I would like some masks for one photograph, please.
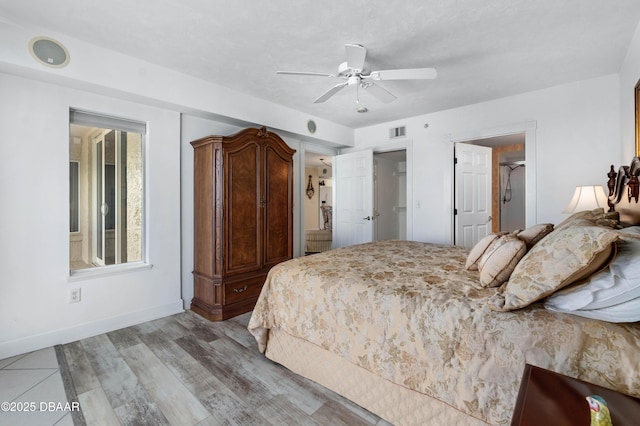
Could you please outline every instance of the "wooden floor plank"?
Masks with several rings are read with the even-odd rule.
[[[212,414],[211,418],[205,419],[204,424],[226,424],[233,425],[237,424],[266,422],[263,418],[256,416],[251,408],[228,388],[207,369],[186,352],[177,344],[161,332],[157,332],[142,336],[142,339],[153,352],[200,401]]]
[[[140,344],[119,350],[124,359],[171,424],[176,425],[192,425],[196,424],[209,416],[209,412],[202,405],[195,396],[188,391],[185,387],[172,373],[153,353],[145,344]]]
[[[79,394],[78,395],[78,400],[82,410],[87,425],[119,426],[120,424],[119,420],[103,390],[101,387]]]
[[[225,335],[233,339],[244,346],[248,348],[257,348],[257,343],[254,337],[248,332],[247,328],[248,320],[248,316],[247,319],[239,318],[233,318],[229,320],[224,321],[225,325],[224,329],[222,330]]]
[[[343,405],[360,417],[371,423],[375,423],[379,418],[356,404],[310,380],[300,376],[280,365],[273,362],[264,356],[256,356],[257,350],[257,343],[253,349],[245,348],[235,341],[225,337],[210,343],[222,356],[242,359],[245,367],[263,381],[277,393],[284,394],[299,408],[310,415],[324,404],[329,401]]]
[[[330,424],[333,426],[344,426],[371,425],[377,423],[375,422],[371,423],[356,414],[345,406],[334,401],[330,401],[324,405],[312,415],[312,418],[322,424]]]
[[[159,324],[154,321],[151,321],[139,324],[132,326],[132,328],[138,333],[136,334],[142,335],[157,331],[159,330]],[[170,317],[165,317],[168,318],[172,318]]]
[[[78,394],[97,389],[101,389],[101,384],[95,373],[91,364],[87,358],[81,343],[79,341],[68,344],[63,347],[69,368],[70,373],[77,393]]]
[[[225,336],[209,344],[224,358],[234,359],[243,366],[243,369],[252,374],[264,383],[266,387],[270,388],[274,394],[285,394],[297,408],[310,415],[330,399],[326,397],[326,393],[314,392],[308,381],[304,382],[293,380],[288,370],[262,356],[256,356],[257,346],[252,349],[246,348],[239,343]]]
[[[257,408],[257,412],[263,417],[268,420],[271,425],[278,426],[282,425],[295,426],[319,426],[320,424],[306,413],[293,404],[285,395],[278,395]]]
[[[136,419],[144,419],[157,424],[168,424],[167,420],[118,352],[106,334],[82,340],[82,345],[92,366],[111,405],[123,424],[135,424]]]
[[[273,397],[274,393],[269,390],[259,379],[252,374],[248,373],[241,363],[233,359],[225,359],[221,357],[206,343],[202,343],[194,337],[188,336],[180,338],[176,341],[181,347],[207,369],[235,394],[248,404],[252,408],[259,406],[262,402]]]
[[[180,316],[187,314],[184,313],[158,319],[152,322],[163,334],[172,340],[175,340],[185,336],[191,334],[190,330],[186,328],[175,319]]]
[[[197,315],[190,313],[185,313],[174,316],[175,320],[189,330],[191,335],[206,342],[210,342],[215,340],[220,337],[220,333],[215,331],[215,329],[220,327],[221,322],[211,322]]]
[[[368,425],[389,426],[383,420],[331,391],[272,362],[258,351],[256,342],[246,328],[250,318],[250,313],[220,322],[211,322],[190,312],[185,312],[65,345],[63,349],[82,409],[89,424],[171,424],[192,424],[201,426],[286,425]]]
[[[169,339],[163,331],[159,331],[141,336],[141,339],[167,367],[189,390],[193,394],[201,398],[205,398],[218,392],[228,390],[226,386],[178,345],[175,341]]]
[[[137,335],[138,333],[135,328],[131,327],[126,328],[107,333],[107,335],[116,349],[120,350],[126,348],[139,344],[141,342]]]
[[[236,426],[253,425],[260,426],[268,424],[268,421],[257,412],[254,407],[249,407],[246,402],[232,392],[219,392],[208,397],[202,402],[209,410],[212,415],[212,419],[221,424],[238,425]]]

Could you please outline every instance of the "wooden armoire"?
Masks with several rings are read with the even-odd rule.
[[[194,152],[194,294],[191,306],[193,311],[211,320],[223,320],[253,310],[268,271],[275,265],[293,257],[293,151],[277,134],[267,131],[265,127],[245,129],[231,136],[209,136],[191,142]]]

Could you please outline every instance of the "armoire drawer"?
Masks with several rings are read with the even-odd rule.
[[[225,292],[224,304],[231,304],[248,298],[257,297],[260,293],[261,289],[266,277],[264,276],[260,276],[236,282],[229,282],[225,283],[225,287],[224,294]]]

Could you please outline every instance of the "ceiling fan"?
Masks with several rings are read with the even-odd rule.
[[[280,71],[276,71],[277,74],[317,76],[328,77],[336,77],[345,80],[329,89],[314,101],[314,103],[320,103],[325,102],[345,87],[350,86],[356,86],[356,102],[358,102],[358,89],[363,88],[383,102],[388,103],[394,101],[397,97],[379,85],[375,84],[374,81],[400,80],[429,79],[433,79],[437,77],[437,71],[433,68],[394,69],[390,70],[370,71],[367,67],[365,60],[367,51],[366,48],[358,44],[345,44],[345,48],[347,60],[339,65],[337,74],[332,74],[312,72]]]

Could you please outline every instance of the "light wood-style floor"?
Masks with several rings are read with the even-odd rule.
[[[388,425],[385,421],[323,387],[303,378],[272,362],[258,352],[255,340],[246,329],[250,314],[222,322],[210,322],[190,312],[176,315],[64,345],[63,349],[81,408],[87,424],[253,425]]]

